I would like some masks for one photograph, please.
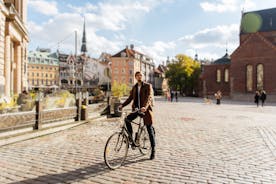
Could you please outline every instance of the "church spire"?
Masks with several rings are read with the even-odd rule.
[[[84,18],[83,32],[82,43],[81,48],[81,52],[84,54],[86,54],[87,50],[86,41],[86,35],[85,24],[85,20]]]

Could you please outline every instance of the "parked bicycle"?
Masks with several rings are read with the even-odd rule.
[[[122,165],[125,160],[127,156],[129,147],[132,147],[133,149],[138,148],[141,154],[144,155],[150,153],[151,147],[151,146],[148,133],[146,127],[142,120],[142,116],[145,114],[138,109],[131,113],[139,113],[139,118],[138,122],[132,121],[131,123],[138,125],[138,129],[136,133],[135,132],[135,136],[134,140],[128,131],[124,120],[125,114],[124,112],[122,116],[122,121],[124,122],[121,128],[121,131],[117,132],[116,132],[110,136],[106,143],[104,153],[104,159],[106,164],[110,169],[114,169],[118,168]]]

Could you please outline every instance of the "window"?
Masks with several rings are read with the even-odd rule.
[[[50,74],[50,78],[52,78],[52,74]]]
[[[47,79],[48,75],[46,72],[46,77]]]
[[[253,90],[253,66],[251,65],[247,65],[246,68],[246,88],[248,92],[254,91]]]
[[[219,69],[217,69],[217,81],[218,83],[221,82],[221,70]]]
[[[224,74],[224,82],[227,82],[225,83],[229,82],[229,69],[225,69]]]
[[[34,72],[32,72],[32,76],[34,77]]]
[[[129,70],[129,74],[132,75],[133,74],[132,70]]]
[[[132,83],[132,78],[129,78],[129,83]]]
[[[41,83],[44,84],[44,80],[42,78]]]
[[[39,77],[39,73],[37,73],[37,77]]]
[[[263,90],[264,85],[263,87],[264,72],[264,69],[263,64],[258,64],[257,67],[257,90]]]

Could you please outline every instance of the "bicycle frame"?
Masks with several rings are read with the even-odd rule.
[[[139,147],[139,141],[142,130],[144,127],[145,126],[142,120],[142,117],[139,116],[139,121],[138,123],[134,121],[131,121],[130,123],[138,125],[138,129],[136,133],[135,132],[135,136],[134,141],[132,135],[131,137],[129,131],[127,129],[126,124],[123,118],[123,122],[124,121],[121,132],[124,132],[124,134],[128,135],[128,136],[131,140],[132,143],[134,143],[135,147]]]

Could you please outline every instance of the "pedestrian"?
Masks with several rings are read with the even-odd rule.
[[[170,94],[171,96],[171,102],[173,102],[174,95],[174,91],[172,89]]]
[[[215,103],[218,105],[222,104],[221,103],[222,93],[219,89],[214,95],[216,99],[217,102]]]
[[[257,108],[259,105],[260,93],[261,92],[257,91],[256,90],[254,100],[256,101],[253,101],[257,104]]]
[[[177,103],[178,101],[178,93],[179,92],[175,91],[175,97]]]
[[[166,95],[167,101],[171,101],[170,90],[167,90]]]
[[[260,97],[262,103],[262,107],[263,107],[266,100],[267,95],[266,94],[265,90],[262,90]]]
[[[152,98],[151,91],[152,89],[151,84],[142,81],[142,73],[138,71],[138,72],[135,73],[135,77],[137,81],[137,82],[133,87],[128,98],[119,106],[119,110],[126,106],[132,101],[133,101],[132,106],[132,110],[135,111],[135,109],[139,109],[142,112],[146,114],[142,116],[142,117],[147,128],[151,145],[151,153],[150,158],[151,160],[155,158],[155,132],[153,126],[152,127],[153,121],[152,101],[151,98]],[[127,127],[127,129],[131,137],[133,135],[133,131],[132,127],[131,122],[139,116],[141,116],[138,111],[137,112],[131,113],[125,118],[125,123]]]

